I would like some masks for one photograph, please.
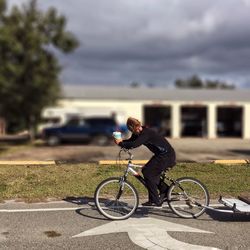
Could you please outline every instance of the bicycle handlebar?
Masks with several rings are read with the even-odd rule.
[[[128,154],[129,155],[129,159],[127,160],[132,160],[133,156],[133,155],[130,151],[130,149],[122,148],[121,148],[119,152],[119,157],[120,157],[122,152],[124,152]]]

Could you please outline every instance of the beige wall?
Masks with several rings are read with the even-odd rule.
[[[61,101],[60,101],[59,105],[63,107],[69,107],[86,108],[91,107],[98,108],[112,108],[113,112],[118,111],[125,114],[124,115],[125,119],[129,116],[135,117],[140,120],[143,120],[143,102],[133,101],[123,101],[115,100],[101,101],[97,101],[93,100],[93,101],[72,100],[63,100]]]
[[[124,121],[130,116],[135,117],[143,122],[143,109],[144,105],[162,105],[171,106],[172,113],[171,126],[172,126],[171,135],[172,138],[180,138],[181,122],[181,117],[180,110],[181,106],[186,105],[201,105],[207,107],[208,138],[217,138],[216,129],[217,115],[216,110],[218,106],[238,106],[243,107],[243,139],[250,139],[250,103],[237,103],[237,104],[229,102],[193,102],[171,101],[148,101],[114,100],[86,100],[76,99],[70,100],[64,99],[59,102],[59,106],[64,107],[72,107],[85,108],[89,107],[104,108],[112,108],[113,112],[117,111],[121,112],[124,116]]]
[[[208,122],[208,138],[212,139],[217,137],[216,132],[217,128],[216,130],[216,122],[217,118],[216,105],[215,103],[210,103],[212,104],[208,104],[208,108],[207,112],[208,118],[207,116]]]
[[[6,129],[6,123],[4,119],[0,117],[0,135],[5,135]]]
[[[243,138],[246,139],[250,139],[250,104],[246,104],[244,107],[243,112]]]

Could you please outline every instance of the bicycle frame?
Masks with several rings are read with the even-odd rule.
[[[130,173],[139,181],[146,187],[146,183],[144,178],[134,169],[134,167],[141,168],[144,166],[133,164],[131,159],[130,161],[129,159],[127,166],[126,171],[125,169],[124,175],[120,178],[125,181],[126,181],[128,174]]]
[[[129,174],[133,176],[147,189],[146,181],[143,176],[136,168],[143,168],[142,165],[133,164],[132,161],[133,155],[129,150],[121,149],[117,160],[122,161],[121,153],[124,152],[129,155],[124,173],[124,174],[119,177],[112,177],[102,181],[95,190],[95,201],[99,212],[108,218],[115,219],[127,218],[133,214],[138,206],[139,198],[137,190],[127,179]],[[166,171],[161,173],[160,182],[157,186],[160,198],[162,202],[167,202],[171,210],[180,217],[187,218],[195,218],[204,213],[206,207],[209,203],[209,195],[205,186],[197,179],[190,177],[183,177],[175,180],[170,178],[166,175]],[[201,202],[196,201],[196,198],[189,194],[189,188],[187,192],[183,190],[187,188],[185,183],[194,185],[198,184],[198,188],[202,193],[201,199],[205,200]],[[123,202],[124,197],[126,198],[127,187],[131,192],[135,202],[129,205],[126,201]],[[114,193],[108,198],[105,187],[109,187],[111,182],[111,186],[116,183],[118,186]],[[122,206],[127,212],[121,218],[120,210]],[[118,215],[108,214],[110,209],[118,212]],[[102,199],[109,201],[110,202],[102,204]],[[187,211],[183,209],[179,209],[179,203],[181,207],[186,207]],[[195,207],[203,207],[203,209],[197,211]],[[126,209],[126,206],[128,206],[128,212]],[[122,196],[124,192],[125,196]],[[102,194],[102,189],[104,193]]]
[[[123,176],[121,178],[121,182],[124,181],[126,181],[128,174],[130,173],[141,183],[147,188],[145,180],[134,168],[143,168],[143,166],[141,165],[133,164],[132,162],[132,158],[133,156],[129,150],[125,150],[123,149],[119,152],[123,151],[127,152],[129,154],[129,158],[125,160],[128,160],[127,168],[126,169]],[[185,192],[179,184],[179,183],[165,175],[164,174],[164,179],[166,179],[172,183],[179,185],[181,189]]]

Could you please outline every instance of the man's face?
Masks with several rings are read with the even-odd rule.
[[[133,131],[134,134],[139,134],[141,131],[141,126],[137,126],[139,127],[135,127]]]

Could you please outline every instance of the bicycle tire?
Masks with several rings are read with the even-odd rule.
[[[96,207],[101,214],[107,218],[113,220],[123,220],[128,218],[133,215],[137,208],[139,203],[139,198],[138,193],[134,186],[128,181],[123,181],[124,185],[124,188],[121,192],[121,185],[120,180],[122,179],[118,177],[112,177],[102,181],[96,188],[94,198]],[[118,198],[117,200],[117,196],[119,196]]]
[[[203,214],[206,210],[205,206],[209,206],[209,201],[210,199],[208,191],[206,187],[203,183],[196,179],[192,177],[183,177],[178,179],[170,185],[168,192],[168,201],[170,209],[178,216],[184,218],[197,218]]]

